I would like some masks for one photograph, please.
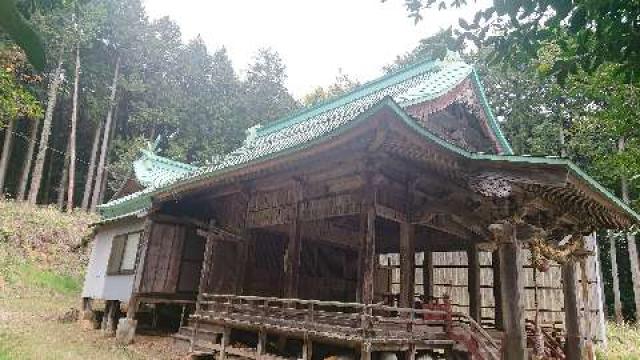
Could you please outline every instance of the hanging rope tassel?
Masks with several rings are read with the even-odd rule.
[[[539,321],[539,309],[538,292],[537,269],[535,265],[532,267],[533,271],[534,291],[534,307],[535,311],[534,324],[534,350],[534,355],[536,359],[544,359],[545,348],[544,339],[541,327]],[[534,262],[532,261],[532,266]]]

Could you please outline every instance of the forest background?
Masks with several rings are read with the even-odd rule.
[[[247,127],[266,123],[306,106],[311,106],[360,86],[358,80],[339,72],[334,85],[318,88],[300,99],[295,99],[286,88],[286,65],[274,49],[256,49],[255,57],[242,74],[232,65],[225,48],[209,49],[199,36],[184,43],[179,26],[169,18],[149,19],[141,0],[0,0],[1,8],[11,4],[44,45],[41,56],[23,52],[9,28],[0,29],[0,125],[2,129],[0,161],[0,194],[5,197],[34,204],[54,204],[62,211],[95,211],[96,206],[108,200],[128,177],[141,149],[149,149],[160,155],[197,165],[210,164],[242,143]],[[618,0],[568,2],[559,0],[513,1],[494,0],[492,6],[477,13],[472,22],[463,21],[421,41],[413,50],[399,56],[383,70],[391,72],[418,61],[441,58],[450,50],[457,51],[479,70],[488,98],[517,155],[559,156],[569,158],[638,211],[640,191],[640,4]],[[608,311],[616,321],[634,320],[640,305],[640,270],[634,232],[628,234],[600,233],[600,250]],[[409,17],[418,22],[424,12],[467,5],[465,0],[404,0]]]

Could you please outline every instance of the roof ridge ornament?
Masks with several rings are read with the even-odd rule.
[[[459,52],[447,49],[444,57],[443,60],[444,63],[454,63],[461,62],[463,61],[461,56]]]
[[[243,143],[243,146],[247,146],[252,143],[254,142],[257,137],[258,132],[261,127],[262,127],[261,124],[257,124],[245,130],[245,135],[246,137]]]
[[[154,141],[147,141],[147,150],[153,154],[157,154],[156,153],[159,147],[162,137],[162,135],[158,135]]]

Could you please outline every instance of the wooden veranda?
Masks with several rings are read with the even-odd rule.
[[[312,359],[314,341],[325,344],[334,344],[352,349],[364,359],[371,359],[371,352],[406,352],[409,359],[414,359],[419,352],[443,350],[443,355],[457,351],[464,353],[472,352],[477,358],[492,360],[500,359],[500,345],[495,339],[468,315],[447,310],[404,308],[375,304],[349,303],[334,301],[325,301],[230,295],[215,295],[203,294],[198,303],[198,308],[192,317],[194,329],[190,339],[191,350],[218,351],[223,359],[227,354],[256,359],[274,357],[266,352],[267,334],[284,336],[300,341],[303,360]],[[238,348],[230,345],[230,328],[247,330],[256,334],[255,349],[250,347]],[[220,327],[219,342],[201,341],[198,335],[200,324],[214,324]]]

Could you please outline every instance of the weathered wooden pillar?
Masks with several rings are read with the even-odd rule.
[[[520,244],[517,239],[514,227],[509,224],[502,224],[505,236],[504,242],[500,244],[499,252],[500,256],[500,270],[502,309],[505,336],[503,344],[504,355],[504,359],[515,360],[527,360],[524,307],[524,296],[522,256],[522,250]]]
[[[469,303],[469,314],[476,322],[481,323],[481,307],[482,303],[480,278],[481,280],[479,252],[476,246],[472,246],[467,250],[468,266],[468,281]]]
[[[201,271],[199,284],[198,289],[198,296],[206,293],[209,287],[210,276],[212,271],[212,265],[215,251],[215,247],[218,242],[214,234],[210,231],[207,236],[205,244],[205,249]],[[209,224],[210,229],[214,226],[215,222],[214,220],[211,220]]]
[[[238,270],[236,274],[235,285],[235,294],[239,295],[243,295],[245,290],[245,284],[247,268],[249,264],[250,243],[252,240],[248,231],[245,234],[245,239],[237,244],[238,250]]]
[[[500,260],[500,256],[499,251],[493,251],[492,254],[492,261],[493,281],[494,309],[494,313],[495,325],[496,329],[500,330],[504,328],[502,317],[502,295],[501,289]]]
[[[361,234],[361,244],[359,254],[361,268],[361,272],[360,276],[361,280],[361,302],[365,304],[372,304],[374,299],[374,281],[376,262],[375,237],[375,221],[376,217],[375,200],[375,195],[370,192],[375,190],[369,190],[364,196],[361,211],[361,222],[360,226]]]
[[[577,287],[576,266],[574,262],[570,261],[562,265],[562,276],[564,300],[565,321],[566,339],[566,356],[567,360],[581,360],[584,346],[580,331],[580,309],[578,304]]]
[[[310,360],[312,359],[313,349],[313,344],[311,340],[307,337],[304,338],[302,349],[302,359],[305,360]]]
[[[285,257],[285,287],[284,296],[288,298],[297,298],[298,295],[301,247],[301,225],[297,218],[289,225],[289,237]]]
[[[426,301],[434,297],[434,284],[433,261],[433,252],[430,250],[425,250],[423,260],[423,289]]]
[[[107,300],[105,303],[105,312],[103,316],[102,325],[102,329],[106,334],[110,335],[114,335],[116,331],[118,324],[118,320],[120,316],[120,301],[116,300]]]
[[[248,216],[251,198],[250,190],[246,189],[242,193],[244,205],[243,221],[241,223],[242,228],[238,230],[240,235],[243,240],[237,243],[238,257],[238,269],[235,280],[235,294],[242,295],[245,293],[245,284],[247,275],[246,275],[251,263],[250,258],[255,241],[254,232],[249,229]]]
[[[400,307],[413,307],[415,295],[415,225],[405,222],[400,222],[400,272],[401,276],[400,283]]]
[[[134,278],[134,282],[132,290],[132,294],[129,300],[127,308],[127,318],[133,320],[139,304],[137,293],[141,291],[145,268],[145,263],[149,246],[148,245],[151,240],[153,225],[153,221],[149,218],[146,219],[144,227],[138,247],[136,261]]]

